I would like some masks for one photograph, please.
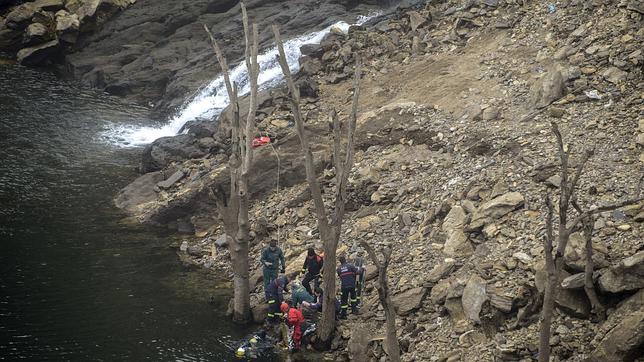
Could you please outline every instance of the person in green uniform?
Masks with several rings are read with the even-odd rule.
[[[260,262],[263,264],[263,276],[264,288],[266,300],[268,300],[269,296],[267,290],[270,283],[278,277],[278,271],[284,274],[286,266],[283,252],[277,245],[277,240],[271,240],[268,247],[262,251]]]

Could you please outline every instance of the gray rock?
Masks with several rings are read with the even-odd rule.
[[[634,255],[624,259],[619,263],[603,273],[599,279],[598,282],[600,290],[604,292],[618,293],[626,291],[638,290],[644,288],[644,251],[640,251]]]
[[[556,100],[565,95],[566,90],[564,77],[562,75],[561,71],[553,69],[543,75],[543,77],[533,84],[530,90],[530,105],[536,108],[542,108],[546,107]]]
[[[451,284],[449,280],[442,280],[432,287],[430,295],[430,299],[433,304],[441,304],[445,302],[448,293],[451,287]]]
[[[428,19],[424,17],[419,13],[415,11],[411,11],[406,14],[409,16],[410,26],[412,31],[416,31],[419,28],[427,24],[428,23]]]
[[[597,333],[595,339],[590,345],[598,345],[588,360],[589,362],[620,361],[634,360],[641,355],[642,347],[644,344],[644,289],[642,289],[619,306],[608,318],[601,327],[601,331]]]
[[[416,287],[418,288],[413,288],[401,293],[394,295],[392,299],[392,302],[398,315],[403,316],[407,315],[418,309],[421,305],[424,299],[427,294],[427,289],[423,287]]]
[[[462,299],[463,309],[467,317],[471,320],[477,323],[480,323],[479,313],[480,313],[483,303],[487,300],[486,287],[486,283],[478,274],[474,274],[469,279],[463,291]]]
[[[490,299],[490,304],[495,308],[505,313],[511,312],[513,305],[513,298],[505,293],[502,289],[493,287],[486,288],[488,297],[489,301]]]
[[[590,304],[585,293],[580,290],[575,290],[558,288],[558,292],[555,298],[555,303],[561,310],[570,315],[581,318],[588,316],[590,312]],[[542,264],[537,270],[535,274],[535,283],[539,292],[544,292],[547,278],[547,274]],[[562,269],[559,283],[571,275]]]
[[[483,110],[481,118],[484,120],[494,120],[498,118],[500,110],[496,107],[492,106]]]
[[[226,234],[222,234],[214,242],[217,247],[227,247],[229,243],[230,239],[230,237]]]
[[[11,12],[6,16],[5,21],[7,27],[11,29],[24,29],[28,25],[38,8],[34,3],[26,3],[13,8]]]
[[[7,51],[15,51],[19,49],[21,45],[22,41],[23,33],[22,31],[7,28],[3,29],[0,29],[0,49]]]
[[[38,0],[34,2],[34,3],[36,7],[43,10],[48,11],[54,12],[64,8],[64,5],[63,0]]]
[[[302,46],[301,45],[300,50],[302,56],[308,56],[312,58],[321,58],[325,51],[325,48],[320,44],[306,44]]]
[[[585,239],[581,233],[577,232],[570,235],[568,243],[564,251],[564,261],[569,268],[579,271],[583,271],[585,269],[586,259],[585,245],[586,243]],[[593,243],[593,262],[596,268],[604,268],[609,266],[606,256],[607,249],[600,244]]]
[[[447,235],[447,239],[444,246],[443,251],[450,256],[462,256],[471,255],[474,250],[472,246],[464,232],[464,226],[467,220],[467,216],[464,210],[461,206],[453,206],[443,222],[442,229]]]
[[[49,42],[35,46],[22,49],[17,53],[17,59],[20,64],[25,65],[40,65],[46,62],[59,53],[60,49],[58,40],[56,39]]]
[[[160,170],[172,162],[180,161],[188,159],[203,157],[206,153],[196,145],[194,135],[186,134],[176,136],[159,138],[149,145],[143,150],[142,160],[140,168],[140,173],[145,173]]]
[[[565,289],[579,289],[584,287],[585,281],[585,273],[576,273],[578,274],[571,275],[563,279],[561,283],[561,287]]]
[[[469,227],[471,229],[478,229],[509,213],[523,205],[524,201],[524,198],[522,194],[518,192],[509,192],[484,203],[479,207],[472,217]]]
[[[48,30],[43,24],[37,23],[31,23],[25,31],[24,43],[29,44],[36,44],[44,42],[51,40],[53,34],[48,34]]]
[[[427,280],[432,283],[435,283],[444,278],[448,276],[454,271],[456,266],[456,260],[449,258],[444,261],[444,262],[437,265],[430,271],[427,277]]]
[[[171,188],[171,187],[185,176],[185,173],[181,170],[179,170],[174,173],[166,180],[157,183],[157,186],[162,189],[167,189]]]
[[[626,80],[628,73],[616,67],[610,67],[610,68],[603,72],[602,76],[611,83],[618,84]]]

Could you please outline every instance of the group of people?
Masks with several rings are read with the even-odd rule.
[[[308,318],[315,319],[317,312],[322,310],[323,292],[321,285],[321,280],[324,262],[324,256],[317,253],[313,247],[308,248],[307,255],[301,271],[304,275],[300,281],[299,277],[300,271],[285,274],[286,268],[284,254],[278,246],[276,240],[272,240],[262,252],[260,260],[263,266],[263,276],[265,297],[268,304],[267,321],[272,324],[285,322],[291,332],[292,349],[299,349],[302,343],[303,331]],[[350,307],[353,314],[358,313],[365,276],[365,267],[364,258],[359,254],[350,264],[343,255],[338,258],[339,262],[336,272],[340,280],[340,300],[335,299],[336,316],[341,319],[346,319]],[[285,298],[284,294],[290,292],[290,303]]]

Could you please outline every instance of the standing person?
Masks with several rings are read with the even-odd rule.
[[[283,295],[284,291],[288,292],[288,286],[289,282],[293,279],[293,276],[284,275],[275,279],[271,282],[267,288],[268,310],[267,315],[267,319],[269,323],[273,323],[277,321],[282,317],[282,313],[280,310],[280,306],[284,299]]]
[[[285,315],[286,325],[292,328],[292,332],[291,336],[292,346],[289,342],[289,350],[297,350],[301,348],[302,332],[301,327],[305,320],[303,315],[301,311],[294,307],[290,307],[286,302],[282,302],[280,306],[280,311]]]
[[[340,256],[339,259],[340,265],[337,269],[337,273],[341,281],[341,304],[340,319],[346,319],[347,315],[349,296],[351,299],[352,314],[357,314],[356,284],[357,268],[353,265],[347,262],[345,256]]]
[[[365,260],[363,256],[363,251],[358,251],[356,258],[354,260],[354,264],[357,269],[356,294],[357,304],[360,305],[361,303],[361,296],[362,290],[364,286],[366,270],[365,265]]]
[[[267,301],[269,300],[268,287],[272,281],[278,277],[278,271],[280,271],[280,264],[281,266],[281,273],[285,273],[285,259],[282,250],[277,245],[277,240],[271,240],[268,247],[263,250],[261,256],[260,260],[263,266],[263,277],[265,296]]]
[[[315,252],[314,247],[308,247],[308,253],[303,265],[302,272],[306,274],[304,278],[301,283],[309,294],[313,294],[313,289],[311,289],[310,282],[314,280],[314,288],[317,288],[319,285],[319,280],[323,265],[323,258]]]

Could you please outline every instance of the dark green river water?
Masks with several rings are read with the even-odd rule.
[[[102,140],[100,134],[113,124],[144,123],[148,113],[146,109],[125,103],[119,99],[62,81],[48,73],[9,65],[0,65],[0,360],[215,360],[229,360],[242,332],[234,327],[224,315],[229,290],[217,289],[215,276],[183,269],[170,245],[170,237],[154,231],[119,225],[120,214],[111,203],[118,190],[136,177],[135,168],[141,149],[120,149]],[[206,303],[214,295],[216,304]]]

